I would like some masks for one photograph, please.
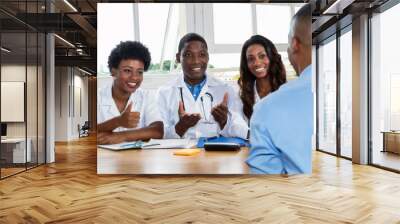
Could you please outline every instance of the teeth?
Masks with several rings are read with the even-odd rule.
[[[264,68],[259,68],[255,70],[258,72],[260,72],[264,70]]]
[[[194,68],[191,70],[195,71],[199,71],[201,69],[199,68]]]
[[[136,83],[129,83],[127,84],[131,87],[134,87],[138,84]]]

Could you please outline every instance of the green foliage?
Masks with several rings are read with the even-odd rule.
[[[159,70],[160,68],[160,64],[158,63],[155,64],[151,63],[150,67],[149,65],[149,70]]]
[[[171,65],[171,61],[169,60],[167,60],[163,62],[162,70],[170,71]]]
[[[160,63],[156,63],[156,64],[151,63],[150,68],[149,66],[149,70],[153,70],[170,71],[171,69],[171,60],[167,60],[163,62],[163,65],[161,69],[160,67]],[[176,63],[175,65],[174,63],[174,69],[178,68],[177,67]]]

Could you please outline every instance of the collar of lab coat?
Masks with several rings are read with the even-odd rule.
[[[222,84],[217,80],[217,79],[210,75],[206,74],[206,84],[205,82],[204,87],[212,87],[217,86]],[[185,74],[181,73],[177,81],[177,87],[187,87],[185,82],[184,79],[184,75]]]
[[[110,106],[109,109],[110,110],[114,109],[118,111],[119,112],[117,107],[112,96],[112,91],[113,81],[111,84],[107,85],[103,99],[102,105],[106,106]],[[130,95],[129,99],[128,104],[130,100],[131,101],[135,104],[132,106],[136,106],[135,105],[139,99],[141,94],[140,95],[141,90],[140,87],[137,89]]]

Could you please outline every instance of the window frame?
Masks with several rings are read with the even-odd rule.
[[[352,32],[352,23],[348,23],[345,27],[335,30],[337,31],[323,39],[319,40],[316,44],[315,59],[316,57],[316,150],[322,152],[335,156],[349,160],[352,160],[352,158],[342,155],[341,144],[341,107],[340,109],[341,101],[341,92],[340,88],[341,82],[341,68],[340,59],[341,61],[340,48],[341,36],[348,32]],[[336,76],[336,152],[334,153],[325,150],[320,148],[319,136],[320,134],[319,125],[320,119],[319,114],[320,106],[318,101],[320,93],[319,86],[319,67],[320,69],[319,60],[319,49],[321,45],[324,45],[332,41],[336,41]]]
[[[213,8],[213,4],[226,4],[224,3],[214,3],[210,4],[204,4],[202,10],[204,17],[203,16],[204,22],[203,20],[204,28],[204,35],[208,42],[209,48],[211,49],[210,53],[218,54],[219,53],[236,53],[241,51],[242,44],[216,44],[214,38],[215,34],[214,32],[215,28],[214,27]],[[252,35],[258,34],[257,25],[257,11],[256,7],[259,5],[272,5],[268,3],[251,3],[250,5],[251,9]],[[292,17],[295,13],[295,7],[300,7],[304,3],[273,3],[273,7],[274,6],[286,6],[290,8],[290,16]],[[276,47],[278,52],[286,51],[288,47],[288,43],[274,43]],[[236,4],[241,4],[240,2]]]

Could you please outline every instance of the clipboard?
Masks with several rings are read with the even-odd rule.
[[[236,137],[231,137],[218,136],[214,137],[208,137],[210,138],[203,137],[199,138],[197,145],[198,148],[204,148],[204,144],[207,142],[208,143],[217,143],[220,145],[224,143],[229,143],[229,144],[233,143],[241,145],[239,146],[242,147],[250,147],[250,145],[248,141],[244,139]]]

